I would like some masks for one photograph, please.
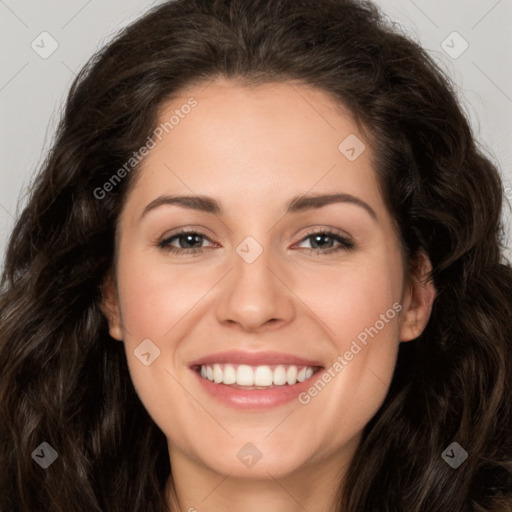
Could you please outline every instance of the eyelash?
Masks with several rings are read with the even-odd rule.
[[[312,232],[301,239],[299,243],[301,243],[317,235],[323,235],[336,240],[341,244],[338,248],[330,248],[326,250],[311,248],[304,248],[309,254],[313,253],[320,254],[329,254],[341,251],[349,251],[354,249],[355,245],[352,241],[328,229],[320,229],[320,230]],[[165,251],[178,255],[183,253],[192,254],[203,251],[205,248],[182,249],[169,245],[173,240],[186,235],[198,235],[207,240],[212,241],[205,235],[195,231],[183,230],[159,242],[158,247]]]

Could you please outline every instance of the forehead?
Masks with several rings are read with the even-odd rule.
[[[373,204],[376,210],[383,207],[374,171],[372,167],[370,150],[356,124],[346,109],[323,91],[307,86],[288,83],[273,83],[254,86],[244,86],[225,80],[219,80],[189,88],[161,106],[158,117],[159,138],[154,137],[155,144],[143,161],[131,198],[139,210],[161,193],[199,194],[216,197],[228,205],[269,209],[276,205],[282,206],[290,197],[307,193],[343,193],[353,195]]]

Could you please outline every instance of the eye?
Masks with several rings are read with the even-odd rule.
[[[172,253],[179,254],[185,253],[190,254],[200,252],[205,248],[201,246],[203,240],[211,240],[203,234],[198,232],[183,230],[182,231],[164,239],[157,244],[159,248]],[[176,240],[181,247],[177,247],[171,244]]]
[[[302,239],[300,243],[310,240],[312,248],[302,248],[311,253],[326,254],[346,250],[346,251],[354,249],[355,245],[351,240],[346,237],[327,229],[321,229],[311,233]],[[158,242],[158,247],[168,252],[176,254],[192,254],[202,252],[206,247],[202,246],[204,239],[212,242],[210,238],[200,232],[183,230]],[[176,241],[180,247],[175,246]],[[338,242],[338,246],[332,246]]]
[[[330,230],[321,229],[310,234],[303,238],[301,242],[302,243],[309,240],[312,246],[311,248],[305,248],[308,252],[313,253],[324,254],[336,252],[344,250],[346,251],[354,249],[355,245],[353,242],[346,237],[334,232]],[[338,241],[338,247],[332,245]]]

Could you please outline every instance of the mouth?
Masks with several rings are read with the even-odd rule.
[[[222,364],[217,363],[207,365],[205,364],[192,367],[200,376],[200,377],[216,384],[222,384],[230,386],[234,388],[247,390],[254,389],[273,389],[284,386],[293,386],[310,378],[322,368],[318,366],[276,365],[266,365],[252,366],[244,364]]]
[[[309,360],[285,354],[271,353],[226,352],[212,355],[190,363],[189,368],[193,371],[201,386],[216,401],[232,407],[244,409],[262,409],[281,405],[295,399],[310,386],[313,378],[325,368],[319,361]]]

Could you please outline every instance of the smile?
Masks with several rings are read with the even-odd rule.
[[[264,410],[298,400],[298,396],[311,385],[311,381],[325,367],[320,359],[308,359],[290,354],[267,351],[250,352],[237,350],[233,350],[208,355],[187,363],[203,392],[217,403],[231,408],[243,410]]]
[[[280,386],[291,386],[310,378],[320,367],[316,367],[291,365],[268,365],[252,366],[244,364],[216,364],[210,365],[201,365],[199,370],[201,377],[217,384],[223,384],[228,385],[242,389],[271,389]]]

